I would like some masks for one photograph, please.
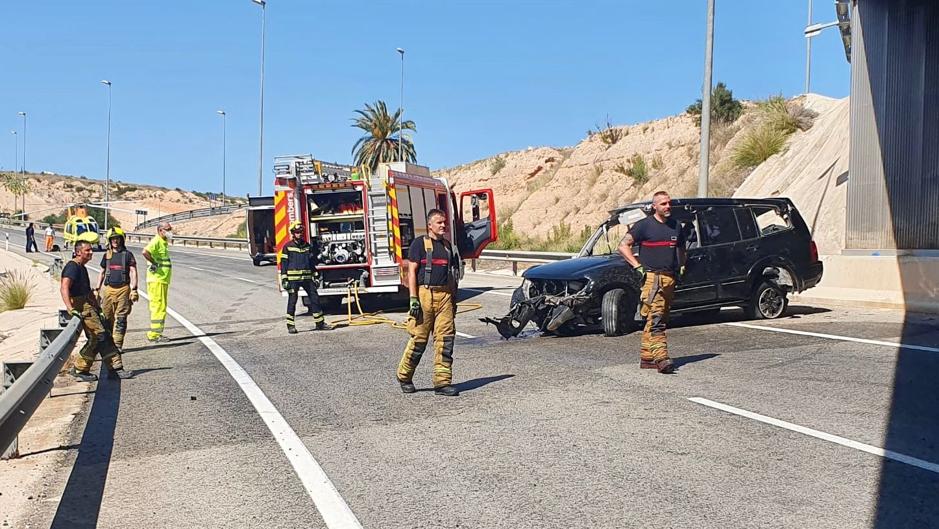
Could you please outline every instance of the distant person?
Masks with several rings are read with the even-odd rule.
[[[35,229],[33,223],[30,222],[26,229],[26,252],[29,253],[34,252],[38,252],[38,246],[35,239]]]
[[[146,246],[142,253],[145,259],[150,263],[146,277],[149,300],[150,316],[150,328],[147,334],[148,341],[156,343],[168,340],[163,334],[168,302],[168,290],[172,274],[172,265],[168,249],[168,244],[172,239],[173,234],[172,227],[169,222],[161,222],[157,228],[157,233]]]
[[[90,372],[96,355],[100,354],[104,363],[109,366],[109,376],[121,377],[123,367],[120,351],[114,344],[110,334],[100,320],[98,299],[93,295],[87,270],[85,266],[93,257],[91,243],[79,240],[75,245],[75,256],[63,268],[60,285],[60,294],[67,310],[72,316],[80,318],[87,341],[78,354],[70,374],[79,380],[89,382],[97,380],[97,376]]]
[[[618,253],[642,276],[641,303],[640,313],[647,319],[641,341],[640,369],[657,369],[659,373],[669,374],[674,372],[674,365],[669,356],[666,338],[666,328],[677,279],[682,274],[686,257],[684,235],[679,222],[670,216],[670,197],[666,191],[657,191],[652,198],[653,214],[635,223],[624,238]],[[638,261],[633,254],[632,248],[634,244],[640,245]]]
[[[45,230],[45,251],[49,252],[53,251],[54,243],[55,231],[50,223]]]
[[[138,276],[135,257],[125,246],[125,232],[119,227],[114,227],[107,233],[108,249],[102,257],[100,264],[102,271],[97,286],[100,293],[103,314],[116,346],[122,349],[125,334],[127,329],[127,320],[133,304],[139,300],[138,287]]]

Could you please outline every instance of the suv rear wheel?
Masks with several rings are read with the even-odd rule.
[[[746,308],[746,313],[749,318],[754,319],[773,319],[781,317],[786,311],[788,304],[788,300],[786,294],[780,287],[773,283],[766,281],[762,281],[752,294],[749,303]]]
[[[632,331],[635,327],[633,317],[635,313],[636,301],[635,295],[628,293],[623,289],[616,288],[609,291],[604,294],[602,300],[602,310],[601,314],[604,332],[605,335],[609,337],[618,336]]]

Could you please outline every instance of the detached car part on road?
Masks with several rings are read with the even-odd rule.
[[[790,199],[672,199],[672,217],[680,221],[686,237],[687,251],[686,272],[679,280],[671,313],[716,314],[723,306],[741,306],[751,319],[770,319],[782,316],[788,305],[788,293],[803,291],[816,285],[822,277],[823,267],[806,224]],[[576,258],[533,267],[523,273],[524,282],[513,294],[510,311],[502,319],[482,318],[484,322],[495,324],[503,338],[515,337],[531,322],[542,332],[565,335],[575,332],[580,328],[601,326],[608,337],[630,332],[640,325],[639,307],[640,277],[618,252],[618,246],[632,224],[651,214],[650,202],[642,202],[616,209],[588,240]]]

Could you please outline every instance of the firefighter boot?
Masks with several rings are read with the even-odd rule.
[[[333,327],[324,321],[318,321],[315,326],[314,329],[320,331],[324,331],[333,330]]]
[[[294,315],[288,313],[286,316],[286,321],[287,329],[289,334],[297,334],[297,330],[295,324],[295,320]]]
[[[459,391],[452,385],[448,385],[440,387],[434,389],[435,395],[439,395],[452,397],[455,396],[459,396]]]

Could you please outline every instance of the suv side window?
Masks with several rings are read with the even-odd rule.
[[[741,233],[744,240],[753,239],[759,237],[759,232],[752,213],[748,208],[740,208],[736,210],[736,216]]]
[[[787,219],[781,215],[779,211],[775,208],[770,206],[754,206],[752,209],[754,215],[761,235],[764,236],[777,232],[791,229],[791,225]]]
[[[710,246],[719,244],[730,243],[740,240],[740,233],[735,216],[733,208],[723,207],[716,207],[707,210],[700,213],[699,222],[700,232],[703,246]]]

